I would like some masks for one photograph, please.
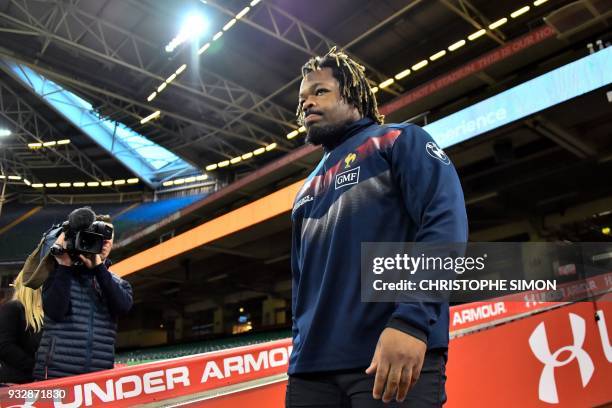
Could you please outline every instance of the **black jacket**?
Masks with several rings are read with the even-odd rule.
[[[12,300],[5,303],[0,306],[0,383],[26,383],[32,381],[32,372],[34,365],[34,357],[41,338],[42,331],[35,333],[30,326],[26,331],[25,309],[21,302]]]
[[[116,317],[127,313],[132,305],[132,288],[128,282],[109,272],[105,265],[101,264],[91,270],[83,266],[73,267],[57,266],[43,285],[43,308],[45,313],[44,332],[36,358],[34,377],[38,380],[56,378],[114,368],[114,350],[116,334]]]

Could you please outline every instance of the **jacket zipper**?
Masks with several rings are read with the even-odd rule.
[[[85,371],[86,373],[91,371],[90,367],[91,365],[91,351],[93,339],[93,334],[94,312],[95,306],[92,298],[92,302],[90,305],[89,319],[88,332],[88,339],[86,351],[86,358]],[[92,285],[96,283],[94,281],[95,277],[94,276],[92,279]]]
[[[48,379],[48,367],[53,358],[54,350],[56,341],[56,337],[51,337],[49,348],[45,361],[44,370],[44,376],[45,380]]]

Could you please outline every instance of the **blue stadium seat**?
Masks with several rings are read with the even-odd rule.
[[[116,231],[116,240],[120,240],[148,226],[156,223],[199,200],[206,196],[204,194],[173,198],[158,201],[154,202],[144,203],[121,214],[113,220]]]

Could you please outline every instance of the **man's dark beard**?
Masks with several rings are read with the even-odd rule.
[[[322,145],[327,148],[335,146],[342,138],[346,132],[351,122],[349,121],[343,123],[324,126],[318,126],[315,124],[308,129],[305,141],[307,143],[315,145]]]

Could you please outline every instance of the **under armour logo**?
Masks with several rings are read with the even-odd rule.
[[[589,383],[594,371],[594,365],[590,356],[583,348],[586,333],[585,326],[585,320],[576,314],[569,313],[570,322],[573,338],[573,345],[562,347],[557,350],[553,353],[550,351],[544,322],[540,323],[533,332],[529,338],[529,342],[531,349],[534,354],[544,365],[540,378],[539,385],[539,399],[548,403],[558,403],[559,401],[554,373],[555,368],[563,366],[568,364],[576,358],[578,362],[583,388]],[[559,361],[558,356],[567,351],[571,353],[565,360]]]

